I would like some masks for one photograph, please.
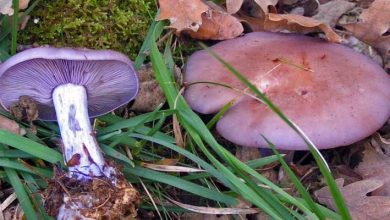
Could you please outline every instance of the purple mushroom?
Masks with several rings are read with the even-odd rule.
[[[382,68],[367,57],[344,46],[326,42],[322,40],[299,35],[258,32],[248,34],[243,37],[218,43],[211,48],[254,84],[294,122],[301,128],[317,147],[323,149],[341,146],[349,145],[370,135],[382,126],[390,116],[390,78]],[[251,147],[268,147],[267,143],[262,139],[261,134],[270,139],[279,149],[294,150],[307,150],[307,146],[299,136],[265,105],[251,95],[248,89],[221,64],[204,50],[197,52],[190,57],[186,65],[185,80],[190,86],[185,90],[185,98],[192,108],[201,113],[208,114],[217,112],[223,105],[232,100],[236,100],[235,104],[222,118],[217,125],[217,129],[222,136],[239,145]],[[195,83],[198,82],[212,82],[227,85],[236,89],[228,88],[208,83]]]
[[[97,178],[109,178],[113,185],[117,185],[117,174],[115,169],[107,164],[98,145],[90,123],[90,117],[95,117],[106,113],[118,107],[127,103],[137,95],[138,89],[138,79],[132,63],[125,55],[117,52],[106,50],[99,51],[84,49],[58,48],[42,47],[24,51],[13,56],[0,66],[0,98],[2,106],[6,109],[10,109],[11,105],[17,102],[20,96],[27,95],[37,102],[40,120],[57,120],[60,128],[65,162],[69,165],[69,177],[85,182]],[[78,215],[82,205],[68,205],[67,207],[63,207],[58,216],[59,219],[67,219]],[[72,211],[66,211],[70,206]]]

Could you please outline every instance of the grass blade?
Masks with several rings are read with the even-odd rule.
[[[19,0],[13,0],[12,3],[13,9],[14,11],[13,16],[12,23],[11,40],[12,38],[11,47],[11,55],[13,55],[16,53],[17,41],[17,35],[19,23],[18,21],[19,19]]]
[[[63,163],[63,159],[61,154],[58,152],[48,147],[35,142],[29,139],[9,132],[5,130],[0,129],[0,143],[11,146],[27,153],[51,163],[59,163],[57,162]]]
[[[29,220],[38,220],[37,216],[30,199],[16,171],[12,169],[8,168],[4,168],[5,171],[9,181],[13,188],[17,196],[19,202],[24,212],[25,217]]]
[[[269,141],[266,137],[263,136],[263,137],[276,156],[278,157],[280,162],[292,181],[299,192],[305,201],[309,206],[314,213],[316,213],[319,219],[323,220],[326,218],[318,208],[315,203],[312,199],[310,195],[306,190],[302,184],[294,173],[287,164],[280,154],[276,149],[275,145]]]
[[[200,196],[229,205],[237,204],[237,200],[232,197],[196,184],[167,174],[152,170],[139,167],[132,168],[126,168],[123,170],[125,173],[129,173],[143,178],[152,180],[157,182],[161,182],[175,187],[194,194]]]
[[[53,175],[52,171],[45,169],[28,165],[29,166],[26,166],[22,163],[15,161],[7,159],[1,159],[0,157],[0,167],[5,167],[14,169],[26,172],[33,174],[38,175],[49,178],[51,178]]]

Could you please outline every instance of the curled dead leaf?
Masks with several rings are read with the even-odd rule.
[[[158,16],[157,20],[163,20],[168,19],[170,20],[170,24],[172,28],[176,29],[177,32],[181,32],[183,30],[190,30],[197,31],[202,23],[202,13],[203,13],[209,10],[209,8],[203,1],[199,0],[159,0],[160,12],[159,16]]]
[[[375,145],[372,146],[366,143],[363,153],[363,157],[361,162],[359,164],[354,170],[365,179],[377,179],[383,181],[383,186],[380,188],[372,192],[372,195],[390,196],[390,158],[383,153],[378,145],[379,149],[375,147]],[[375,140],[371,140],[371,142],[373,141]]]
[[[311,18],[313,18],[326,24],[332,27],[334,27],[337,23],[338,19],[345,13],[355,7],[356,4],[345,0],[333,0],[335,1],[331,1],[324,4],[319,5],[318,9],[318,13]]]
[[[157,20],[169,19],[172,28],[176,29],[176,34],[183,32],[196,39],[207,40],[222,40],[234,38],[240,35],[243,31],[243,27],[239,20],[225,12],[220,6],[212,3],[207,3],[207,4],[200,0],[159,0],[160,8],[161,12]]]
[[[390,35],[386,35],[390,27],[390,0],[375,0],[368,9],[364,9],[360,17],[360,22],[342,25],[349,31],[357,38],[378,49],[382,54],[386,55],[390,55]]]
[[[270,31],[276,31],[287,30],[293,32],[303,33],[303,34],[312,32],[316,32],[320,31],[324,32],[328,41],[338,43],[342,42],[342,38],[338,35],[327,25],[319,21],[312,18],[298,15],[290,14],[277,14],[271,13],[267,15],[264,21],[264,29]]]
[[[204,13],[202,16],[202,24],[199,29],[195,32],[196,31],[186,31],[186,33],[195,39],[206,40],[220,40],[231,39],[236,37],[242,34],[243,30],[244,30],[242,25],[238,19],[226,13],[212,10],[210,13]]]
[[[378,219],[390,219],[390,196],[367,196],[367,194],[381,187],[383,184],[382,180],[368,179],[364,180],[355,182],[344,187],[344,179],[337,179],[336,182],[344,197],[347,206],[354,220]],[[325,205],[334,210],[337,210],[330,193],[328,187],[324,187],[314,193],[319,202]]]
[[[320,32],[324,32],[327,40],[331,42],[340,43],[342,39],[329,25],[317,20],[313,18],[307,17],[301,15],[291,14],[282,14],[270,13],[264,16],[259,18],[253,17],[239,11],[238,16],[243,23],[249,28],[253,31],[269,31],[273,32],[286,31],[305,34],[307,33]]]

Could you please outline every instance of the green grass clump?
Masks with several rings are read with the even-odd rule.
[[[65,1],[57,0],[43,0],[37,8],[32,12],[30,20],[26,29],[18,38],[19,43],[26,44],[37,43],[41,45],[48,44],[54,46],[61,47],[65,46],[70,47],[84,47],[98,49],[111,49],[120,51],[134,58],[139,50],[151,22],[150,13],[154,13],[155,0],[87,0],[83,1],[75,0],[69,0]],[[38,21],[36,25],[33,20]]]

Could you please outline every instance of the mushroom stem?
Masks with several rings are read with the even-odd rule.
[[[91,125],[88,114],[87,94],[86,90],[83,86],[72,84],[64,84],[55,88],[52,94],[58,122],[60,128],[63,144],[65,161],[69,168],[70,176],[79,179],[90,179],[94,177],[100,177],[104,176],[109,177],[115,173],[114,169],[106,165],[105,161],[95,138]]]

